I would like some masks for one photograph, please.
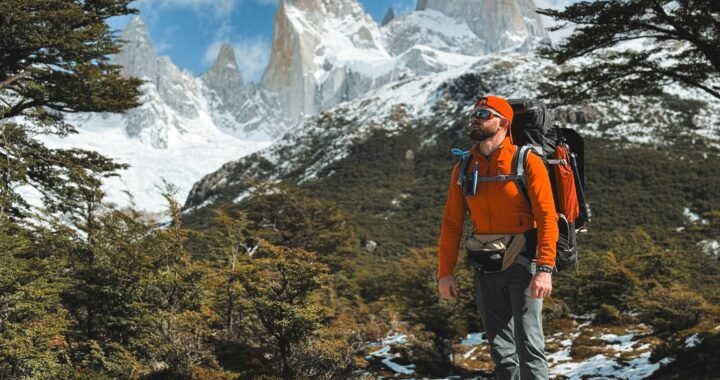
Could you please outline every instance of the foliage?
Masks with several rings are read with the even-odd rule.
[[[0,89],[6,102],[0,109],[3,119],[23,115],[29,117],[32,123],[53,120],[51,125],[64,126],[61,120],[47,110],[63,112],[122,112],[136,105],[138,79],[122,79],[119,66],[109,64],[109,55],[118,53],[120,48],[105,21],[109,18],[136,12],[128,6],[129,0],[115,0],[99,2],[73,1],[7,0],[0,5],[0,32],[3,36],[1,50],[5,53],[0,60]]]
[[[92,1],[34,0],[10,0],[0,3],[0,78],[0,152],[0,215],[8,214],[15,218],[24,218],[30,206],[17,190],[18,186],[29,185],[42,194],[44,203],[50,210],[63,212],[78,211],[76,206],[86,198],[101,184],[99,177],[111,175],[114,171],[123,167],[95,152],[72,149],[50,149],[36,139],[38,134],[64,136],[77,131],[63,120],[63,113],[82,112],[122,112],[138,105],[140,80],[121,78],[119,66],[109,64],[109,55],[119,52],[119,44],[105,22],[110,17],[126,15],[135,11],[127,7],[129,0]]]
[[[284,370],[307,376],[333,376],[342,378],[358,365],[357,354],[363,349],[358,343],[366,340],[363,313],[358,313],[363,306],[348,280],[349,271],[357,269],[350,263],[360,259],[354,232],[343,214],[331,203],[313,198],[300,189],[289,185],[279,186],[257,184],[254,195],[236,207],[213,211],[214,217],[202,227],[207,232],[193,242],[193,246],[201,250],[203,259],[213,268],[207,279],[207,288],[212,290],[210,297],[212,308],[224,320],[222,337],[219,342],[223,348],[223,363],[230,365],[231,350],[255,357],[240,371],[250,377],[272,374],[278,375]],[[274,314],[267,309],[291,310],[299,305],[297,300],[290,301],[279,298],[269,305],[259,301],[271,296],[281,298],[281,292],[275,293],[257,286],[278,277],[278,273],[310,278],[314,270],[321,270],[317,278],[323,284],[315,289],[305,289],[301,298],[312,308],[307,310],[297,309],[298,319],[292,319],[293,313]],[[278,324],[294,322],[288,331],[280,330],[280,335],[287,335],[296,330],[305,337],[294,339],[285,338],[270,339],[269,331],[278,330]],[[315,269],[291,265],[292,260],[299,260],[298,255],[315,262]],[[288,282],[289,290],[307,287],[307,282]],[[268,372],[268,364],[275,364],[276,372]],[[266,356],[258,353],[269,352],[276,354]],[[334,272],[332,277],[326,275],[330,269]],[[313,322],[312,315],[322,317]],[[308,247],[319,251],[310,253]],[[306,270],[293,274],[292,270]],[[284,354],[288,346],[291,353]]]
[[[639,281],[633,273],[625,268],[614,253],[610,252],[597,253],[591,252],[584,252],[580,268],[577,273],[565,273],[557,277],[554,281],[553,297],[557,297],[570,305],[573,311],[581,313],[596,311],[605,305],[614,307],[623,310],[627,310],[627,300],[633,293]]]
[[[574,24],[574,33],[558,47],[548,46],[541,51],[540,55],[561,65],[576,58],[583,58],[584,65],[575,69],[569,68],[558,75],[557,80],[561,83],[549,91],[557,98],[572,101],[615,97],[619,94],[632,95],[656,95],[662,92],[663,87],[673,83],[702,90],[709,95],[720,99],[720,90],[715,83],[720,77],[720,48],[716,42],[720,37],[720,8],[714,0],[636,0],[632,1],[615,0],[574,3],[562,10],[542,9],[537,12],[561,22],[555,30]],[[637,50],[619,48],[623,43],[645,39],[653,43]]]
[[[212,268],[206,277],[204,287],[209,293],[210,306],[221,319],[225,337],[230,340],[243,337],[247,333],[239,323],[250,306],[242,296],[242,287],[239,281],[239,271],[247,267],[251,256],[257,249],[257,245],[251,245],[247,233],[247,229],[249,222],[243,213],[236,215],[216,209],[215,217],[221,226],[208,234],[205,247],[217,252],[207,252],[205,259]]]
[[[662,367],[656,372],[651,375],[648,379],[657,380],[681,380],[686,379],[709,380],[716,378],[716,374],[720,372],[720,362],[716,358],[716,353],[720,348],[720,335],[715,331],[708,333],[700,333],[696,338],[701,341],[693,347],[687,347],[684,340],[680,340],[673,342],[672,347],[667,347],[659,352],[653,352],[652,361],[659,360],[664,357],[674,357],[675,359],[670,363]]]
[[[69,359],[70,351],[67,336],[67,329],[70,324],[70,315],[60,302],[59,295],[68,284],[62,279],[57,268],[63,268],[63,257],[47,249],[53,245],[52,235],[43,235],[43,229],[31,231],[11,222],[4,218],[0,218],[0,377],[18,379],[45,379],[65,377],[66,364]]]
[[[327,285],[327,266],[317,262],[313,254],[305,250],[274,246],[261,240],[259,250],[254,256],[248,268],[240,273],[245,295],[252,304],[264,329],[257,338],[267,344],[284,378],[291,379],[297,375],[293,363],[303,358],[297,358],[297,352],[294,348],[306,342],[307,338],[326,324],[330,318],[329,310],[315,303],[308,302],[311,293]]]
[[[416,354],[415,359],[425,371],[439,375],[446,374],[453,366],[453,342],[468,333],[471,329],[476,330],[479,319],[473,295],[472,276],[467,269],[461,268],[458,278],[461,290],[457,301],[443,301],[438,296],[436,275],[437,271],[436,253],[434,248],[420,250],[411,250],[408,255],[391,263],[384,277],[379,278],[380,282],[386,286],[387,301],[397,310],[401,320],[407,322],[418,337],[415,341]]]
[[[138,81],[123,79],[105,57],[118,49],[102,20],[131,12],[126,1],[94,2],[13,0],[0,4],[0,30],[4,52],[17,51],[26,66],[13,65],[13,54],[0,55],[0,93],[2,118],[0,225],[0,377],[17,378],[277,378],[349,378],[365,365],[365,344],[383,336],[392,328],[411,332],[418,369],[440,376],[455,370],[450,355],[454,339],[482,328],[473,299],[471,272],[460,263],[456,272],[461,288],[459,300],[453,303],[438,299],[436,279],[436,247],[453,158],[447,149],[469,146],[460,112],[431,118],[409,128],[398,106],[392,118],[400,126],[394,131],[375,129],[365,141],[352,145],[348,156],[323,168],[314,179],[303,178],[307,168],[299,167],[280,183],[247,182],[247,196],[237,203],[219,203],[219,209],[201,209],[189,216],[182,214],[170,186],[166,190],[170,220],[153,226],[133,211],[119,212],[104,204],[99,181],[122,166],[93,152],[51,150],[34,140],[37,133],[63,135],[73,132],[56,111],[122,111],[136,104]],[[720,158],[702,142],[678,138],[675,145],[636,146],[619,136],[615,140],[586,138],[587,193],[596,216],[587,235],[581,235],[580,270],[556,276],[554,297],[546,302],[545,318],[593,311],[601,322],[620,323],[630,312],[665,336],[717,324],[720,295],[720,265],[696,243],[718,236]],[[15,189],[29,183],[43,194],[49,215],[64,213],[62,224],[51,217],[28,221],[28,207]],[[702,103],[662,96],[661,100],[687,124]],[[684,208],[703,216],[708,223],[691,222],[683,213]],[[450,96],[466,102],[469,88],[453,88]],[[467,87],[489,88],[480,76],[471,77]],[[362,246],[360,241],[375,241],[378,247]],[[261,170],[273,169],[268,162],[260,162]],[[686,15],[700,17],[705,8]],[[23,124],[11,116],[24,115]]]
[[[273,244],[293,248],[299,248],[316,253],[321,261],[336,270],[342,260],[352,253],[358,242],[346,214],[336,204],[311,196],[305,189],[285,184],[258,184],[251,193],[251,198],[241,206],[252,224],[249,228],[260,238],[267,240]]]
[[[700,322],[701,318],[710,311],[710,306],[701,294],[690,290],[680,284],[672,284],[668,286],[658,285],[644,291],[638,292],[632,301],[641,312],[641,320],[654,327],[657,334],[668,335],[694,326]]]

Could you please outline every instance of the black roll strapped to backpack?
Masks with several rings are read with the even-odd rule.
[[[527,157],[531,150],[540,156],[548,169],[558,217],[559,236],[556,248],[555,272],[559,272],[571,267],[577,268],[577,232],[586,232],[586,225],[590,222],[591,212],[584,195],[585,178],[584,173],[584,141],[576,131],[568,128],[560,128],[558,123],[553,120],[552,112],[541,101],[533,99],[508,99],[514,113],[511,129],[513,143],[519,147],[514,157],[511,174],[491,177],[479,177],[476,170],[471,174],[467,175],[467,166],[470,160],[470,154],[457,149],[453,149],[453,154],[462,156],[459,171],[458,185],[462,186],[464,196],[474,195],[479,184],[487,182],[514,181],[529,206],[530,204],[525,172]],[[528,252],[535,252],[537,244],[536,229],[526,234]]]

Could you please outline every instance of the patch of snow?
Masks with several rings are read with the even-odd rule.
[[[479,347],[475,346],[477,347],[474,347],[469,351],[464,354],[463,353],[463,358],[467,360],[477,349]]]
[[[391,204],[394,206],[398,207],[401,205],[401,201],[404,199],[406,199],[411,195],[404,193],[403,193],[391,200]]]
[[[239,194],[233,201],[233,203],[238,204],[248,197],[256,190],[255,187],[251,187],[244,191]]]
[[[577,2],[577,0],[534,0],[538,8],[543,9],[552,9],[561,10]],[[575,24],[570,23],[566,23],[567,26],[557,31],[549,32],[548,33],[552,41],[558,43],[562,42],[570,36],[574,32]],[[558,25],[563,22],[557,22],[552,18],[544,15],[540,15],[543,25],[548,28]]]
[[[407,343],[407,338],[406,334],[400,333],[390,333],[378,342],[372,343],[368,346],[373,347],[381,347],[381,348],[373,352],[367,357],[368,359],[372,357],[383,358],[382,363],[393,371],[400,374],[413,374],[415,366],[414,364],[402,365],[395,362],[391,359],[399,357],[399,354],[393,354],[391,351],[391,345],[396,344],[403,344]]]
[[[202,203],[199,205],[188,208],[182,211],[183,214],[188,214],[193,212],[194,211],[208,206],[215,202],[217,197],[215,196],[211,196]]]
[[[483,55],[485,42],[478,37],[468,26],[466,22],[456,20],[439,11],[431,9],[427,9],[409,13],[395,19],[393,23],[389,24],[383,28],[389,51],[395,55],[400,55],[416,45],[423,45],[447,52],[462,54]]]
[[[662,366],[664,366],[671,363],[675,361],[677,359],[673,356],[672,356],[661,359],[658,363]]]
[[[382,338],[379,342],[375,342],[368,345],[372,347],[384,346],[388,346],[394,344],[403,344],[407,343],[408,339],[407,335],[403,333],[398,332],[394,333],[391,333]]]
[[[617,352],[627,352],[641,349],[645,349],[649,347],[645,345],[638,347],[634,347],[636,342],[634,340],[636,335],[631,334],[620,336],[613,334],[603,334],[599,338],[611,344],[608,346]]]
[[[710,255],[716,256],[720,255],[720,242],[717,240],[714,240],[707,239],[700,241],[698,244],[700,245],[704,252]]]
[[[683,215],[687,218],[690,223],[697,223],[705,225],[709,223],[709,221],[705,219],[704,219],[699,215],[693,212],[688,208],[687,207],[683,209]]]
[[[467,335],[465,339],[463,339],[460,343],[460,345],[475,345],[488,344],[489,342],[486,333],[482,332],[477,332],[479,333],[472,333]]]
[[[637,358],[631,360],[624,365],[611,358],[601,355],[597,355],[582,362],[567,362],[558,364],[550,368],[550,375],[561,375],[570,380],[578,380],[590,378],[618,378],[632,380],[638,380],[646,378],[659,369],[661,365],[659,362],[654,364],[650,362],[650,352],[642,354]]]
[[[685,341],[685,347],[690,348],[696,347],[696,346],[702,342],[702,339],[697,333],[693,335],[688,337]]]
[[[564,349],[553,353],[548,355],[547,356],[548,366],[552,367],[556,365],[555,363],[565,362],[573,360],[570,354],[570,348],[571,344],[566,344]]]
[[[404,366],[394,362],[389,358],[382,359],[382,363],[388,367],[392,370],[397,373],[404,374],[413,374],[416,372],[414,371],[415,365],[413,364],[409,364]]]
[[[582,315],[574,314],[570,314],[569,316],[574,319],[577,320],[585,320],[585,321],[589,320],[591,321],[595,319],[596,317],[596,313],[587,313],[585,314],[580,314]]]
[[[220,168],[225,162],[243,157],[270,145],[271,141],[256,141],[244,140],[230,135],[215,127],[208,113],[204,113],[193,119],[180,120],[174,127],[161,127],[166,133],[167,148],[163,149],[154,147],[145,140],[129,136],[124,128],[125,120],[122,115],[94,114],[78,115],[79,120],[70,115],[67,119],[71,124],[78,125],[79,133],[64,138],[56,136],[38,136],[49,148],[60,149],[78,148],[98,152],[118,162],[131,165],[128,169],[118,171],[119,177],[106,178],[103,182],[103,189],[107,194],[107,201],[122,207],[127,206],[133,201],[137,210],[149,212],[166,212],[167,203],[161,194],[163,179],[178,187],[177,199],[182,203],[190,192],[192,186],[205,175]],[[134,198],[129,199],[127,192]],[[173,112],[167,107],[166,112]]]

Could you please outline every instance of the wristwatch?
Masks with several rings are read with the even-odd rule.
[[[554,271],[554,268],[550,266],[546,265],[540,265],[536,267],[536,272],[544,272],[548,273],[552,275]]]

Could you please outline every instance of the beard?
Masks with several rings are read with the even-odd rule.
[[[477,126],[471,126],[471,129],[469,133],[469,137],[475,141],[484,141],[492,138],[497,135],[500,129],[499,125],[495,128],[489,127],[485,128],[481,125]]]

